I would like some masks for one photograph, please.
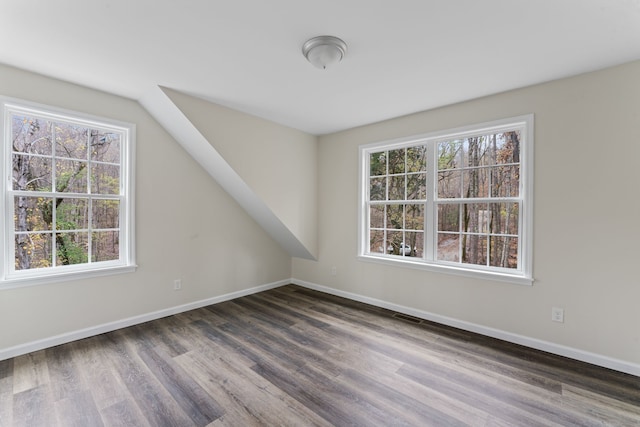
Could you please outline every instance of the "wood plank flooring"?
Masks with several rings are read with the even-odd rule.
[[[628,375],[425,321],[421,322],[375,307],[291,285],[33,353],[0,362],[0,426],[363,426],[640,426],[640,377]]]

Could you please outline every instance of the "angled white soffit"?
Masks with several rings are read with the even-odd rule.
[[[293,257],[315,260],[316,258],[254,192],[182,112],[171,100],[160,86],[156,86],[153,90],[146,92],[139,102],[158,122],[218,183],[283,249]]]

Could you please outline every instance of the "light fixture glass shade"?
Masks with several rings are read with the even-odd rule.
[[[346,43],[337,37],[329,36],[318,36],[307,41],[303,46],[302,51],[307,60],[316,67],[322,69],[326,69],[342,60],[346,52],[347,47]]]

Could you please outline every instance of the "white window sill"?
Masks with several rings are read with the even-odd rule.
[[[18,288],[72,280],[87,279],[98,277],[118,274],[131,273],[136,271],[138,265],[130,265],[126,266],[110,266],[88,270],[78,271],[53,271],[49,274],[45,275],[31,275],[27,276],[6,278],[0,281],[0,290]]]
[[[412,261],[409,257],[403,258],[397,258],[389,256],[359,255],[358,260],[379,264],[384,264],[402,268],[410,268],[428,271],[455,275],[479,279],[497,281],[530,286],[534,283],[534,279],[521,274],[513,274],[460,267],[437,264],[432,264],[422,261]]]

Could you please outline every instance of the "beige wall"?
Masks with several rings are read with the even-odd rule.
[[[317,137],[309,134],[171,90],[165,90],[171,99],[232,168],[304,246],[314,257],[317,252],[317,172],[316,168],[317,148]]]
[[[214,297],[289,278],[291,265],[289,257],[136,102],[10,68],[0,65],[0,94],[134,123],[137,127],[136,180],[136,239],[138,268],[135,273],[57,283],[0,291],[0,350],[46,338]],[[173,291],[173,281],[181,277],[183,290]]]
[[[293,259],[293,276],[298,279],[338,290],[427,312],[635,364],[640,364],[640,281],[637,276],[640,236],[640,61],[618,67],[471,101],[321,137],[318,145],[319,167],[319,262]],[[535,113],[534,286],[515,285],[363,262],[357,259],[357,228],[358,146],[362,144],[515,116]],[[552,306],[565,308],[565,323],[553,323],[550,319]],[[331,266],[337,266],[337,276],[331,276]]]
[[[637,196],[640,180],[638,130],[640,122],[640,61],[619,67],[489,97],[321,137],[317,147],[317,227],[319,262],[293,259],[293,278],[367,297],[632,363],[640,365],[640,283],[635,275],[640,237],[640,200]],[[0,94],[137,123],[136,213],[138,270],[134,273],[0,291],[0,350],[26,343],[241,290],[291,277],[291,260],[151,117],[136,102],[10,68],[0,66]],[[535,113],[535,162],[534,285],[529,287],[368,263],[356,260],[358,145],[529,113]],[[306,200],[315,206],[316,199],[303,191],[315,178],[311,172],[300,189],[291,186],[277,203],[291,223],[295,223],[296,207],[291,205]],[[248,153],[266,155],[257,131],[256,137],[237,140]],[[297,166],[295,155],[312,156],[312,142],[288,157],[276,174]],[[550,322],[551,306],[565,308],[565,324]],[[240,150],[225,155],[239,169],[259,159],[250,155],[247,163],[233,158]],[[314,226],[306,221],[300,234],[315,234]],[[172,291],[174,278],[183,279],[183,291]],[[265,197],[273,197],[274,187],[264,188]],[[314,216],[316,208],[305,207],[305,215]],[[331,276],[331,267],[337,266],[337,275]]]

